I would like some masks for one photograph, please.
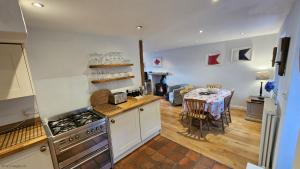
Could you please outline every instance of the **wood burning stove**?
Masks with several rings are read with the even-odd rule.
[[[167,88],[166,79],[166,75],[162,75],[160,81],[160,83],[156,83],[155,86],[155,95],[160,96],[165,96],[167,93]]]

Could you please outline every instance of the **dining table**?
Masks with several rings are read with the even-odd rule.
[[[231,95],[231,90],[223,89],[214,90],[214,92],[210,92],[213,90],[206,88],[197,88],[185,94],[183,98],[183,105],[182,103],[183,108],[183,112],[186,113],[188,112],[187,106],[185,103],[185,99],[195,99],[199,100],[206,101],[205,110],[205,111],[209,113],[211,117],[217,120],[221,118],[221,115],[224,111],[224,98]]]

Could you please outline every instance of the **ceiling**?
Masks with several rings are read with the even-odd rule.
[[[295,0],[219,0],[217,3],[212,0],[87,0],[38,0],[46,6],[40,9],[31,5],[36,0],[19,0],[23,10],[27,26],[29,27],[54,30],[79,32],[102,35],[109,35],[143,39],[146,52],[156,51],[193,45],[209,43],[274,33],[278,32],[294,1]],[[137,25],[142,25],[143,29],[139,32],[136,28]],[[203,33],[198,32],[203,29]],[[245,32],[245,35],[240,34]]]

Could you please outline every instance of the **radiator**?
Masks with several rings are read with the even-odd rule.
[[[259,161],[258,165],[263,167],[266,169],[271,169],[272,165],[274,150],[276,139],[277,132],[277,128],[279,123],[279,110],[277,110],[277,107],[271,99],[266,99],[265,102],[263,115],[261,133],[260,148],[259,157]]]

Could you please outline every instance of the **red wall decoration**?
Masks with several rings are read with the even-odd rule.
[[[221,63],[220,60],[221,53],[216,53],[212,54],[209,54],[207,57],[207,65],[219,65]]]
[[[152,63],[153,67],[161,67],[162,65],[162,57],[154,57]]]

